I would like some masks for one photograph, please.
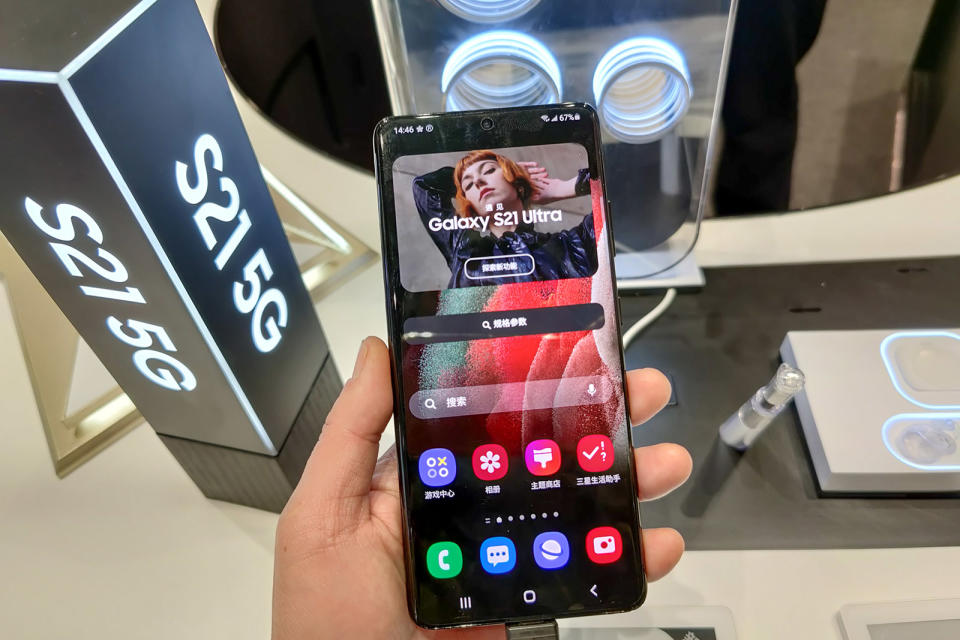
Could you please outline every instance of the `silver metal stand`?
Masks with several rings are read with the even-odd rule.
[[[558,627],[556,620],[551,620],[542,622],[515,624],[508,624],[506,627],[507,640],[558,640],[559,636]]]

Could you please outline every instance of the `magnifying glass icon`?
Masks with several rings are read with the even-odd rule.
[[[424,406],[429,409],[435,410],[436,408],[436,404],[434,400],[435,399],[429,398],[424,401]]]
[[[483,321],[481,326],[485,329],[487,330],[491,330],[491,326],[490,322],[485,320],[486,321]]]

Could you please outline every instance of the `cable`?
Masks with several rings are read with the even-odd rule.
[[[661,301],[649,312],[642,318],[625,331],[622,336],[623,349],[626,350],[632,341],[645,329],[660,317],[670,306],[676,297],[677,292],[675,288],[670,288],[666,292]]]

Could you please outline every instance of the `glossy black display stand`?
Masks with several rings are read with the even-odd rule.
[[[0,130],[4,131],[0,160],[0,229],[92,350],[207,496],[279,512],[294,487],[341,382],[206,28],[193,0],[110,0],[94,3],[53,1],[7,3],[0,21]]]

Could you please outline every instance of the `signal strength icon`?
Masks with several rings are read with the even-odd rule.
[[[543,114],[542,116],[541,114],[541,119],[545,122],[549,121],[550,120],[550,116],[547,114]]]
[[[550,121],[552,122],[556,122],[558,120],[558,116],[556,115],[554,115],[551,119]]]

